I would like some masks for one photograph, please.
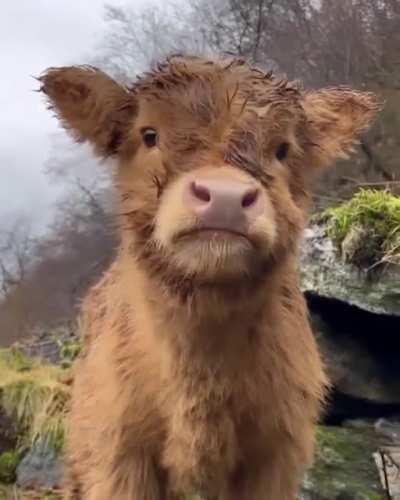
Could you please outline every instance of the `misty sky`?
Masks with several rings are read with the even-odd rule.
[[[33,91],[39,85],[30,75],[39,75],[46,67],[67,64],[88,62],[101,38],[105,28],[103,17],[105,0],[14,0],[2,2],[0,18],[0,59],[1,63],[0,86],[0,222],[13,211],[24,211],[35,215],[39,220],[48,220],[50,212],[50,207],[57,194],[57,189],[49,183],[43,172],[43,166],[49,154],[50,146],[49,136],[59,130],[57,122],[46,109],[41,95]],[[127,1],[107,0],[107,4],[122,5]],[[130,0],[130,5],[138,5],[145,0]]]

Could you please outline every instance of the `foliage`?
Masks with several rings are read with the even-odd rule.
[[[14,482],[16,478],[16,469],[18,465],[20,460],[20,454],[16,451],[8,451],[0,454],[0,482],[10,484]]]
[[[71,338],[63,340],[58,339],[56,340],[60,350],[61,368],[67,368],[71,367],[73,362],[81,352],[82,346],[80,339],[76,338]]]
[[[39,440],[58,450],[62,449],[64,441],[64,429],[63,422],[69,398],[69,388],[61,382],[63,372],[60,368],[43,363],[38,360],[30,359],[17,350],[0,349],[0,405],[7,415],[15,422],[20,438],[20,447],[26,447]]]
[[[388,264],[400,264],[400,197],[383,190],[361,189],[352,199],[338,206],[325,210],[321,217],[328,222],[328,233],[340,249],[345,260],[350,261],[361,267],[371,268]]]

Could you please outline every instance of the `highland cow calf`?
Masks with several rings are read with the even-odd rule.
[[[42,88],[62,123],[78,141],[88,141],[100,157],[115,157],[119,165],[114,177],[119,197],[118,214],[121,220],[121,245],[115,263],[85,300],[83,319],[86,348],[77,365],[69,427],[69,462],[72,498],[91,500],[171,500],[195,492],[208,499],[231,500],[295,500],[304,471],[312,462],[315,424],[321,408],[327,383],[310,327],[305,303],[299,289],[298,248],[308,203],[308,186],[315,170],[350,151],[358,133],[366,127],[378,109],[374,96],[341,88],[309,92],[237,60],[224,61],[174,56],[127,88],[120,85],[99,70],[89,67],[66,67],[48,70],[41,78]]]

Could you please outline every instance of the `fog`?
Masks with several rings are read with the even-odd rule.
[[[60,131],[56,120],[46,109],[42,95],[36,92],[39,83],[33,78],[50,66],[88,62],[94,55],[106,28],[104,17],[104,0],[87,0],[83,2],[64,0],[16,0],[12,2],[3,2],[0,23],[1,70],[0,89],[0,224],[14,211],[30,213],[42,228],[51,218],[51,206],[59,194],[59,187],[49,182],[44,173],[44,166],[51,149],[51,136]],[[109,1],[110,5],[121,5],[121,2]],[[135,0],[135,7],[142,3]]]

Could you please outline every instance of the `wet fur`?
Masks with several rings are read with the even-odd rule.
[[[116,262],[87,296],[83,308],[84,353],[76,364],[71,413],[69,417],[68,457],[71,498],[90,500],[177,500],[184,493],[198,492],[210,500],[295,500],[304,472],[313,460],[314,429],[323,404],[327,382],[308,320],[306,305],[299,289],[297,254],[300,236],[305,223],[311,172],[350,151],[357,134],[367,126],[378,107],[372,95],[341,88],[308,93],[293,83],[279,80],[238,60],[220,61],[175,57],[157,67],[129,88],[122,88],[98,70],[84,67],[51,69],[41,77],[42,88],[61,120],[77,139],[90,141],[100,156],[117,156],[120,166],[115,180],[121,198],[118,209],[122,243]],[[228,262],[224,246],[204,249],[211,262],[199,263],[155,237],[189,222],[177,196],[180,180],[211,165],[253,180],[267,192],[271,216],[262,227],[258,259],[238,261],[244,272],[232,269],[221,275],[217,263]],[[144,156],[137,130],[156,123],[165,133],[160,154]],[[277,164],[273,151],[282,139],[290,143],[291,153],[284,165]]]

